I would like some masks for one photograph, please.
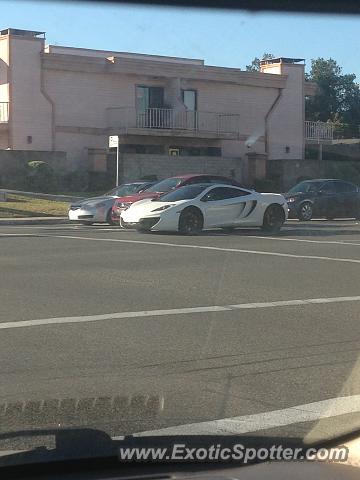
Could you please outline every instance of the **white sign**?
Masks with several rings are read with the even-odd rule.
[[[109,136],[109,148],[111,148],[118,147],[119,143],[119,137],[117,136]]]

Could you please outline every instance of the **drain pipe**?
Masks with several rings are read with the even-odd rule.
[[[278,89],[278,93],[274,101],[265,116],[265,153],[268,154],[269,152],[269,147],[268,128],[268,121],[270,116],[279,102],[281,98],[283,93],[283,89],[279,88]]]
[[[7,50],[7,78],[6,80],[8,84],[8,143],[8,149],[10,150],[14,148],[14,144],[13,121],[13,90],[12,85],[13,81],[12,68],[12,53],[11,38],[9,33],[7,41],[8,41]]]
[[[51,112],[51,150],[55,152],[55,137],[56,133],[55,128],[55,106],[54,102],[46,91],[45,89],[44,72],[43,62],[44,48],[42,49],[40,60],[40,91],[41,93],[48,102],[50,104]]]

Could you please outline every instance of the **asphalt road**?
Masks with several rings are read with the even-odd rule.
[[[345,221],[289,222],[278,237],[264,236],[257,230],[236,231],[233,235],[212,231],[195,237],[138,233],[105,226],[86,227],[78,225],[0,227],[0,292],[0,428],[2,432],[32,427],[83,425],[104,428],[113,435],[227,418],[255,415],[315,403],[322,406],[330,399],[360,396],[360,317],[360,223]],[[335,412],[315,421],[295,421],[282,427],[269,423],[269,429],[256,429],[258,435],[305,436],[311,440],[330,437],[360,426],[360,411],[346,407],[340,418]]]

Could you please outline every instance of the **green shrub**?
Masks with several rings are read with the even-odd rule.
[[[8,189],[19,190],[27,190],[28,186],[28,178],[27,174],[21,171],[11,175],[7,174],[2,175],[0,179],[0,183],[1,187]]]
[[[51,170],[51,168],[46,162],[42,161],[29,161],[27,164],[27,166],[30,172],[46,172]]]
[[[56,173],[50,165],[43,161],[31,161],[27,163],[27,179],[28,189],[35,192],[51,193],[55,193],[58,191],[59,183],[59,179]]]
[[[88,189],[89,181],[89,176],[87,172],[82,170],[78,170],[69,172],[61,177],[61,187],[63,191],[76,192],[83,192]]]

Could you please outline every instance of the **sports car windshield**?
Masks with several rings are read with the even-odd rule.
[[[204,190],[210,186],[208,185],[190,185],[188,186],[181,187],[173,191],[162,195],[152,201],[170,202],[174,202],[182,200],[191,199],[195,198]]]
[[[148,189],[146,190],[149,192],[167,192],[174,188],[175,188],[181,183],[182,179],[183,178],[169,178],[157,183]]]
[[[290,193],[305,193],[314,192],[318,191],[323,182],[310,182],[304,181],[293,187],[287,192]]]

